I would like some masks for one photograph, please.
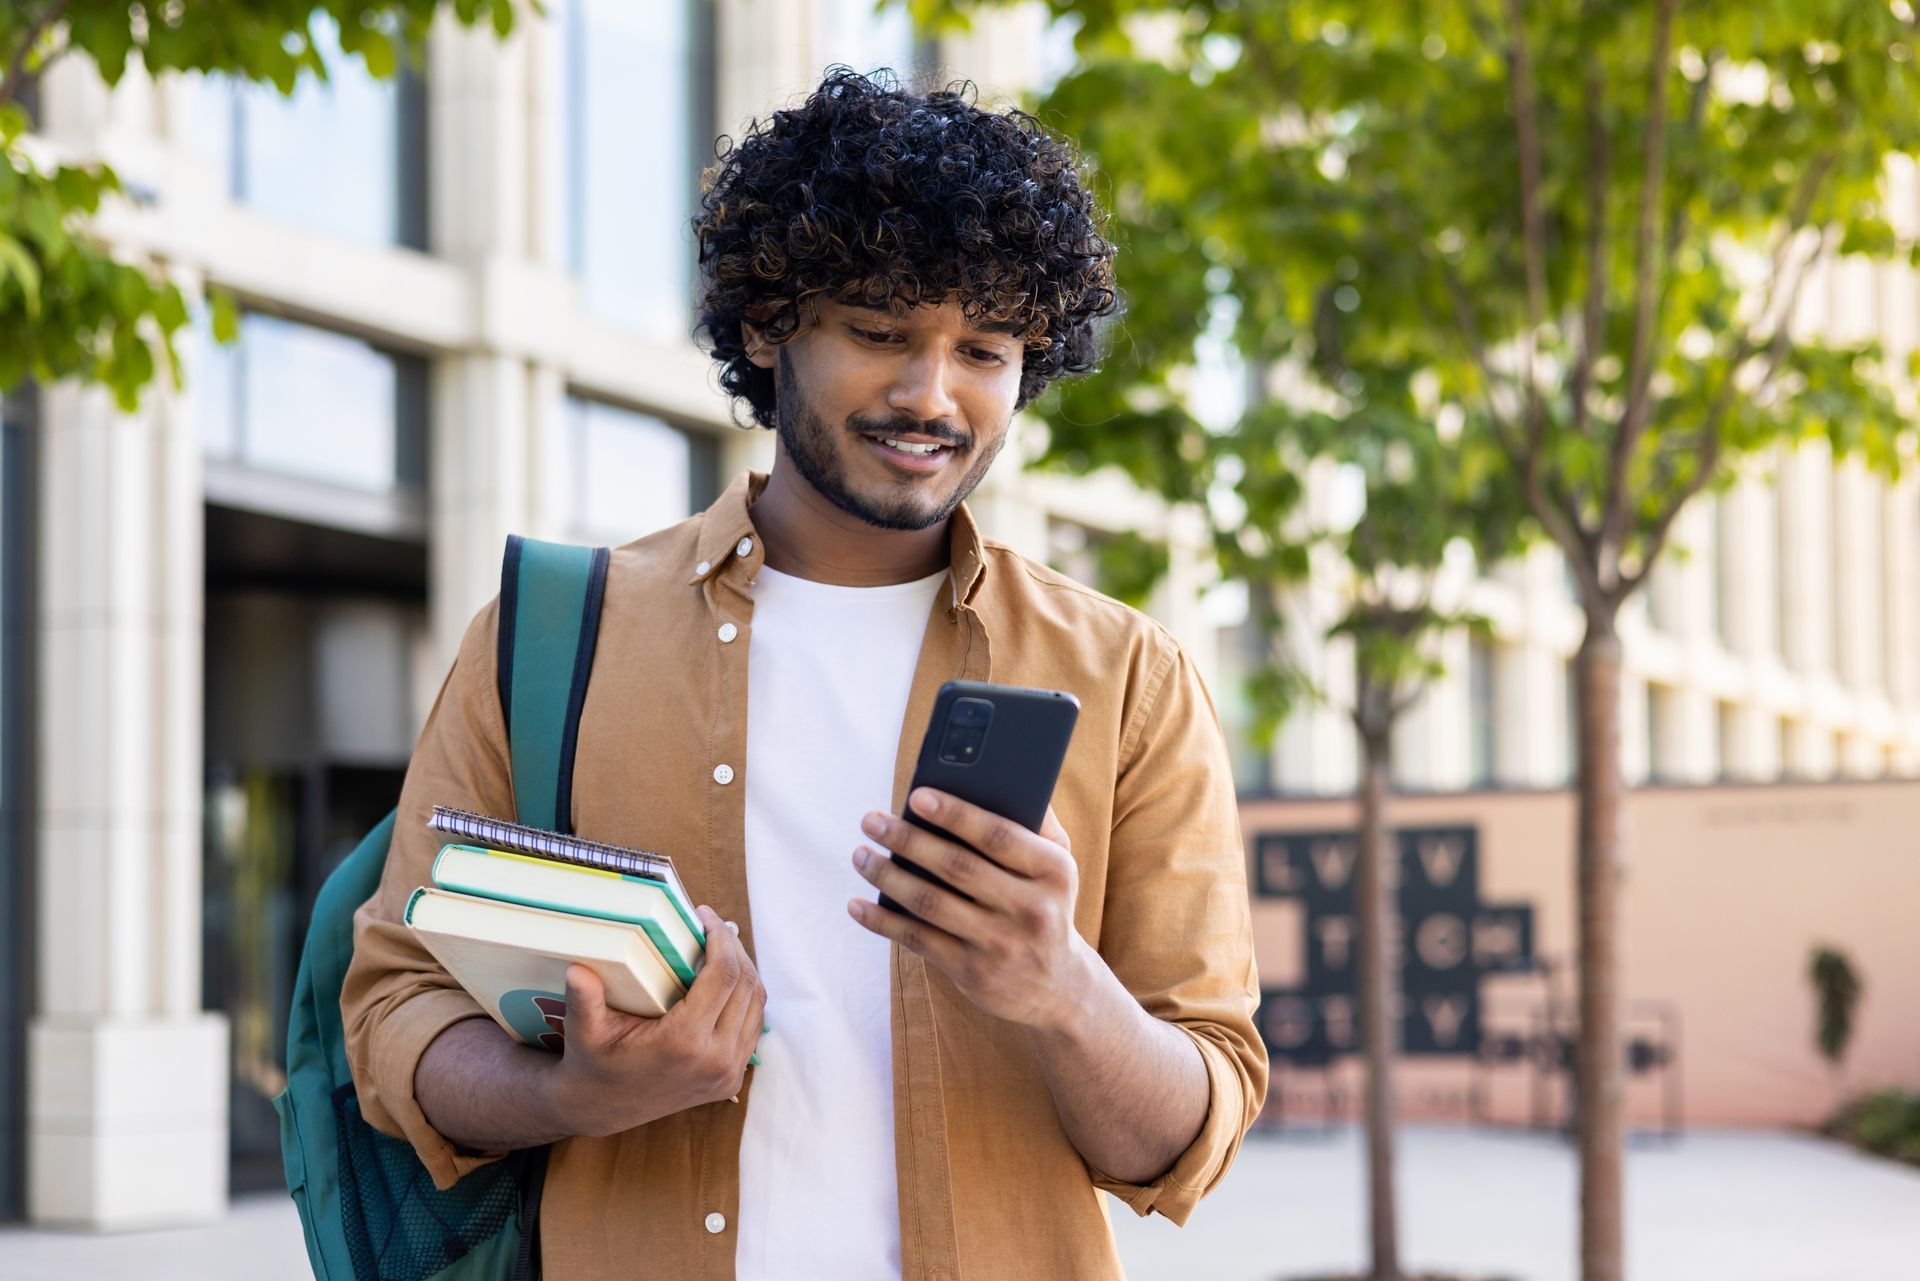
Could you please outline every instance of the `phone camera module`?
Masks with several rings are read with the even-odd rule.
[[[979,759],[992,715],[992,703],[981,699],[967,698],[956,701],[950,711],[941,738],[939,759],[953,765],[971,765]]]

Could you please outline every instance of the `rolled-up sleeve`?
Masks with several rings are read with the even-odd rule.
[[[510,759],[495,679],[496,604],[490,604],[474,618],[416,744],[401,795],[392,844],[378,891],[355,914],[353,957],[342,990],[341,1003],[349,1059],[362,1114],[376,1129],[412,1144],[439,1188],[449,1187],[470,1170],[501,1155],[461,1151],[427,1121],[415,1097],[415,1071],[429,1044],[452,1024],[487,1014],[418,942],[403,921],[412,890],[429,882],[431,863],[442,842],[426,825],[434,805],[447,805],[502,817],[514,814]]]
[[[1213,705],[1187,656],[1167,638],[1142,686],[1122,737],[1099,947],[1110,968],[1148,1012],[1182,1030],[1194,1043],[1206,1068],[1211,1098],[1199,1135],[1160,1178],[1138,1185],[1092,1171],[1095,1185],[1117,1196],[1140,1216],[1154,1211],[1183,1224],[1199,1200],[1222,1180],[1265,1099],[1269,1061],[1255,1024],[1259,990],[1253,951],[1245,856],[1231,767]]]

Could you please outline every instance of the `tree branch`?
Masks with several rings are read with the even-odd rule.
[[[1513,89],[1520,176],[1521,217],[1527,315],[1524,343],[1525,389],[1528,453],[1537,452],[1544,429],[1544,407],[1541,403],[1537,362],[1538,334],[1544,323],[1546,307],[1544,217],[1539,198],[1541,159],[1533,81],[1521,0],[1505,0],[1510,33],[1509,66]]]
[[[19,102],[23,91],[23,83],[36,83],[46,64],[35,70],[30,82],[26,80],[26,64],[38,42],[63,16],[70,0],[52,0],[47,9],[30,23],[8,66],[4,81],[0,83],[0,106]]]
[[[1657,233],[1664,193],[1667,148],[1667,81],[1671,56],[1671,31],[1676,0],[1658,0],[1649,74],[1646,166],[1641,195],[1635,266],[1635,315],[1632,335],[1627,405],[1614,443],[1598,548],[1601,559],[1617,562],[1630,508],[1625,482],[1630,462],[1646,426],[1652,369],[1653,332],[1657,299],[1664,286],[1664,271],[1655,256]]]
[[[1704,56],[1704,66],[1700,80],[1694,86],[1689,105],[1687,124],[1687,133],[1690,141],[1697,143],[1705,106],[1710,95],[1713,76],[1721,56],[1718,50]],[[1668,223],[1664,235],[1662,257],[1663,270],[1669,269],[1688,227],[1688,202],[1686,193],[1680,191],[1670,203]],[[1697,180],[1696,167],[1690,167],[1686,175],[1689,180]]]
[[[1593,365],[1605,337],[1607,273],[1607,210],[1610,181],[1610,138],[1604,121],[1603,78],[1597,55],[1588,55],[1583,96],[1587,143],[1588,225],[1587,252],[1587,287],[1579,351],[1570,377],[1571,431],[1577,435],[1585,433],[1589,411],[1588,398]]]
[[[1742,352],[1737,362],[1730,364],[1722,387],[1695,437],[1699,441],[1700,467],[1650,532],[1640,565],[1632,575],[1622,575],[1615,597],[1615,604],[1629,596],[1646,578],[1664,546],[1677,515],[1710,481],[1722,449],[1721,425],[1737,391],[1737,374],[1756,345],[1753,329],[1742,336]],[[1768,341],[1766,366],[1750,395],[1759,396],[1772,381],[1790,345],[1791,321],[1804,285],[1814,265],[1825,251],[1824,243],[1805,259],[1796,270],[1780,319]]]
[[[1470,298],[1463,283],[1443,256],[1434,252],[1406,209],[1393,199],[1384,199],[1385,208],[1396,229],[1438,271],[1454,313],[1455,325],[1466,344],[1469,354],[1488,389],[1483,397],[1495,437],[1517,469],[1520,465],[1517,446],[1507,439],[1508,425],[1494,397],[1494,388],[1502,380],[1489,359]]]

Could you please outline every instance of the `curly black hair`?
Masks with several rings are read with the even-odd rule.
[[[1012,325],[1025,346],[1017,408],[1025,406],[1057,378],[1089,372],[1097,363],[1096,323],[1120,310],[1104,216],[1082,181],[1078,150],[1024,111],[987,112],[976,105],[971,81],[925,94],[902,88],[888,71],[866,76],[836,65],[802,106],[753,123],[738,144],[721,138],[693,223],[701,272],[699,333],[719,366],[723,390],[746,401],[756,422],[774,424],[774,378],[747,358],[741,323],[748,320],[771,342],[786,342],[815,318],[815,306],[822,298],[893,310],[957,300],[972,324]]]

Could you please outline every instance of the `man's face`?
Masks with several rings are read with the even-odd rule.
[[[1011,334],[976,328],[964,318],[958,302],[913,308],[904,315],[835,303],[821,303],[817,322],[786,343],[757,351],[755,362],[776,369],[776,430],[781,446],[801,478],[842,510],[880,529],[919,530],[942,523],[979,483],[1005,440],[1019,391],[1023,345]]]

